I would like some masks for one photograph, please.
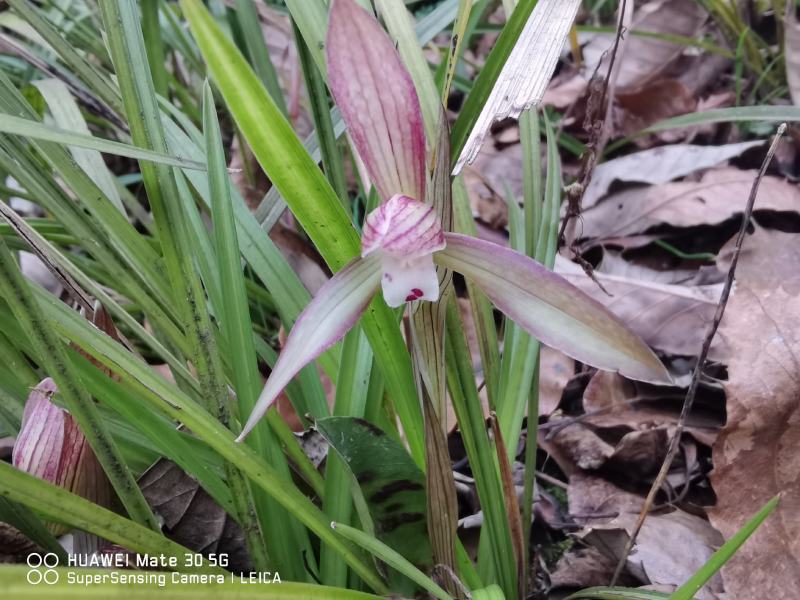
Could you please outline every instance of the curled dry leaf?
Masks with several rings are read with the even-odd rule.
[[[800,590],[800,468],[800,361],[800,334],[797,317],[800,313],[800,276],[796,235],[758,229],[747,241],[739,262],[737,291],[729,303],[719,333],[730,346],[729,379],[726,384],[728,421],[713,449],[714,470],[710,479],[718,497],[718,504],[710,513],[711,521],[728,539],[776,493],[783,495],[776,511],[739,550],[722,570],[727,598],[782,598],[790,590]]]
[[[548,424],[553,426],[555,433],[548,438],[540,435],[540,445],[556,462],[561,470],[570,476],[580,470],[596,470],[603,466],[614,454],[614,446],[605,441],[591,428],[579,422],[572,422],[572,418],[559,417],[550,419]]]
[[[595,427],[610,428],[628,427],[635,431],[676,424],[685,392],[681,389],[637,384],[616,374],[598,371],[593,376],[584,392],[583,407],[587,415],[585,422]],[[703,384],[698,391],[695,408],[689,417],[686,429],[696,440],[709,445],[713,444],[724,421],[724,412],[719,398],[720,393],[710,385]]]
[[[555,411],[561,400],[564,390],[575,371],[575,361],[558,351],[543,345],[540,350],[539,385],[539,396],[538,411],[540,416],[548,415]]]
[[[642,233],[660,225],[670,225],[674,227],[689,227],[703,225],[715,225],[740,214],[744,207],[755,175],[754,171],[724,168],[707,171],[698,182],[678,182],[644,188],[634,188],[612,195],[583,212],[583,238],[598,239],[626,236]],[[762,179],[756,213],[764,210],[800,212],[800,188],[778,177],[767,176]]]

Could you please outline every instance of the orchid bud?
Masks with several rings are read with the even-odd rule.
[[[97,459],[75,420],[68,412],[52,403],[51,399],[58,390],[56,384],[50,377],[38,384],[29,395],[24,410],[21,428],[12,452],[12,463],[17,468],[103,506],[109,506],[111,497],[110,484]],[[57,536],[69,531],[63,525],[48,524],[48,528]]]

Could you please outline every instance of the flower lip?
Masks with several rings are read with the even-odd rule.
[[[371,212],[365,220],[362,237],[362,257],[379,250],[395,258],[409,260],[414,260],[441,250],[446,246],[443,228],[433,206],[403,195],[397,194]]]

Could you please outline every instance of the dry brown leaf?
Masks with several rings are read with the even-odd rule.
[[[214,553],[228,554],[230,558],[230,569],[235,572],[252,572],[252,566],[240,527],[207,493],[197,482],[171,461],[161,459],[141,476],[138,483],[145,498],[156,514],[163,519],[164,535],[192,550],[205,554]]]
[[[520,143],[513,144],[497,147],[491,144],[486,144],[472,165],[464,168],[463,175],[469,195],[473,215],[491,227],[497,229],[504,229],[508,223],[508,211],[505,199],[506,187],[518,196],[522,191],[522,148]]]
[[[580,470],[595,470],[603,466],[614,453],[614,446],[606,442],[590,428],[580,422],[573,422],[571,418],[558,416],[550,419],[548,431],[552,430],[552,434],[548,435],[543,433],[539,437],[539,444],[556,462],[561,470],[570,477]]]
[[[645,430],[663,426],[676,425],[685,394],[683,390],[658,388],[657,386],[643,385],[630,381],[615,373],[599,371],[593,375],[584,393],[583,407],[588,416],[584,419],[586,423],[598,427],[606,428],[629,427],[635,430]],[[706,400],[705,385],[698,390],[695,408],[689,418],[686,429],[695,439],[708,445],[713,444],[723,423],[724,413],[712,404],[713,398]]]
[[[643,501],[641,497],[621,489],[601,477],[578,471],[569,477],[568,498],[570,516],[583,525],[597,525],[607,523],[623,513],[636,514],[641,508]]]
[[[800,264],[800,246],[797,242],[797,234],[789,234],[758,227],[742,248],[736,276],[754,289],[768,289],[780,282],[790,283],[797,273],[792,267]],[[717,258],[717,267],[722,273],[729,270],[736,239],[731,239],[719,252]]]
[[[566,588],[579,589],[600,586],[606,586],[611,579],[614,572],[615,561],[595,548],[590,546],[571,550],[563,555],[558,561],[554,570],[550,575],[550,581],[552,588]],[[635,580],[620,580],[619,584],[624,586],[635,585]]]
[[[679,182],[644,188],[634,188],[612,195],[582,213],[582,237],[600,239],[638,234],[660,225],[670,225],[674,227],[687,227],[718,224],[741,213],[745,206],[755,175],[755,171],[721,168],[707,171],[699,182]],[[756,213],[765,210],[800,212],[800,188],[778,177],[768,176],[762,179]]]
[[[565,387],[574,374],[575,370],[575,364],[573,359],[554,349],[542,345],[540,353],[539,384],[539,399],[538,412],[540,416],[550,415],[558,407]]]
[[[628,45],[617,78],[618,89],[638,87],[659,76],[685,50],[684,46],[658,39],[647,37],[629,36]],[[706,11],[694,0],[657,0],[659,1],[644,3],[636,9],[630,29],[673,35],[693,37],[699,32],[707,17]],[[593,73],[613,42],[613,35],[597,35],[584,48],[583,53],[589,77]]]
[[[38,546],[20,531],[8,523],[0,522],[0,564],[12,563],[24,563],[26,559],[33,552],[40,550]]]
[[[681,585],[703,565],[723,541],[718,532],[704,519],[679,510],[666,514],[649,516],[640,531],[633,551],[627,559],[627,570],[643,584],[670,585],[674,586]],[[630,513],[623,513],[608,523],[591,527],[579,535],[582,540],[609,554],[616,562],[621,554],[620,541],[625,539],[632,531],[638,515]],[[722,591],[722,582],[717,574],[695,597],[702,600],[715,600]],[[765,595],[760,597],[782,597]]]
[[[692,92],[683,84],[679,81],[674,79],[663,79],[646,84],[633,91],[619,92],[616,97],[619,107],[614,116],[615,128],[617,132],[627,136],[638,132],[659,121],[696,111],[697,105],[697,100]],[[636,138],[635,143],[640,146],[652,145],[652,140],[648,138]],[[658,142],[659,136],[653,136]]]
[[[711,479],[719,504],[709,513],[712,522],[728,539],[774,495],[781,492],[782,500],[777,509],[724,567],[722,573],[728,598],[786,598],[790,590],[800,590],[800,413],[800,331],[797,324],[800,311],[800,272],[797,260],[797,235],[759,229],[747,239],[739,262],[737,292],[730,301],[719,333],[730,345],[729,380],[726,384],[728,421],[713,449],[714,470]]]
[[[580,99],[586,91],[588,82],[586,78],[582,75],[573,71],[569,73],[558,74],[552,81],[544,95],[542,101],[542,105],[547,106],[551,106],[557,109],[562,110],[568,108]]]
[[[699,350],[706,327],[713,316],[721,289],[721,284],[701,285],[684,285],[673,283],[676,272],[663,272],[633,265],[622,260],[615,260],[611,254],[606,254],[603,261],[594,274],[609,293],[604,292],[586,275],[581,267],[562,257],[557,258],[556,271],[577,287],[601,303],[618,316],[649,345],[669,354],[682,355],[695,355]],[[713,346],[712,356],[717,357],[721,341]]]
[[[596,204],[607,193],[613,181],[636,182],[654,185],[663,184],[696,172],[713,167],[741,154],[751,148],[761,145],[762,141],[753,141],[714,146],[704,146],[688,144],[673,144],[640,151],[598,165],[594,171],[592,179],[583,196],[582,203],[584,210]]]

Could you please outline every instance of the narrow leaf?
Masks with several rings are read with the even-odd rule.
[[[733,536],[718,549],[694,575],[670,596],[670,600],[692,600],[696,594],[735,553],[776,508],[780,500],[780,496],[775,496],[751,519]]]
[[[52,116],[58,127],[91,137],[91,133],[81,113],[77,102],[64,82],[58,79],[51,78],[37,81],[34,83],[47,102]],[[72,147],[70,151],[76,162],[92,179],[105,195],[120,211],[124,213],[122,201],[113,176],[103,160],[102,156],[96,151],[77,147]]]
[[[660,121],[639,133],[643,134],[677,128],[725,122],[765,121],[770,122],[800,122],[800,106],[776,106],[760,105],[756,106],[735,107],[715,109],[687,114]]]
[[[208,176],[212,207],[216,261],[215,266],[221,282],[221,326],[228,349],[240,414],[247,415],[253,408],[261,388],[261,383],[244,278],[242,268],[229,182],[216,110],[210,86],[207,81],[203,87],[203,121],[209,169]],[[267,548],[272,554],[272,562],[289,577],[301,581],[305,574],[303,570],[296,562],[285,558],[302,554],[305,534],[299,523],[273,499],[259,489],[253,489],[254,505],[263,531],[268,532]],[[282,456],[280,446],[265,421],[252,435],[249,444],[284,475],[288,484],[291,480],[288,466]]]
[[[126,144],[69,131],[27,119],[21,118],[3,113],[0,117],[0,133],[13,134],[56,143],[88,149],[110,154],[172,166],[198,170],[206,170],[204,164]]]
[[[505,505],[505,510],[508,519],[515,559],[517,564],[518,586],[518,594],[522,597],[526,597],[525,588],[527,573],[525,566],[525,556],[523,525],[518,501],[512,468],[496,415],[492,414],[490,418],[490,422],[494,439]]]
[[[461,273],[480,287],[496,306],[527,331],[544,343],[560,350],[575,359],[601,369],[616,371],[633,379],[657,383],[666,383],[670,381],[667,371],[650,349],[617,318],[601,305],[531,259],[510,249],[471,237],[451,233],[446,235],[448,247],[434,256],[437,263]]]
[[[434,563],[448,568],[452,574],[457,574],[456,547],[458,519],[458,507],[455,484],[446,436],[439,419],[428,396],[423,391],[423,409],[425,421],[426,460],[427,466],[426,475],[428,531]],[[462,596],[461,591],[449,575],[444,573],[444,584],[449,593],[458,597]]]

